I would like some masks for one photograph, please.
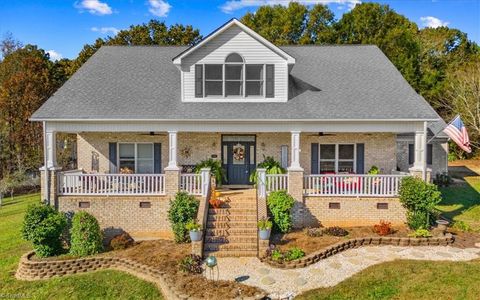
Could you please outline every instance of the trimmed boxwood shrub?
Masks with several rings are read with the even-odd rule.
[[[435,206],[441,201],[441,194],[436,185],[424,182],[421,178],[409,176],[402,179],[399,194],[400,201],[407,210],[407,223],[411,229],[416,230],[421,228],[428,229],[433,218],[436,214]]]
[[[36,254],[40,257],[47,257],[61,254],[63,250],[61,237],[63,232],[67,225],[67,220],[64,214],[57,211],[52,206],[41,204],[35,204],[29,206],[24,217],[23,225],[21,230],[22,236],[25,240],[32,242]]]
[[[103,235],[100,229],[98,222],[94,216],[84,211],[81,211],[74,214],[72,221],[71,236],[71,241],[70,254],[77,256],[86,256],[96,254],[103,250]]]
[[[285,191],[274,191],[269,194],[267,200],[267,204],[269,212],[272,216],[273,225],[274,231],[285,233],[289,231],[292,227],[292,221],[291,210],[295,202],[294,198]]]
[[[197,213],[199,205],[199,201],[195,199],[195,197],[185,192],[178,192],[175,197],[170,203],[170,208],[168,212],[168,218],[171,224],[174,235],[174,238],[177,243],[187,242],[189,239],[188,232],[186,228],[186,224],[190,221],[195,220]]]

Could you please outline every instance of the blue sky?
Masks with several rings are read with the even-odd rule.
[[[36,44],[46,50],[53,51],[51,57],[75,58],[85,43],[92,43],[96,38],[111,35],[117,30],[126,28],[132,24],[140,24],[154,18],[164,21],[169,25],[175,23],[190,24],[199,29],[204,36],[232,17],[240,17],[247,11],[255,11],[260,4],[288,3],[288,0],[102,0],[26,0],[7,1],[0,1],[0,36],[10,31],[15,38],[24,43]],[[388,4],[399,13],[404,15],[421,27],[446,25],[466,32],[470,39],[480,43],[480,0],[388,0],[375,2]],[[305,4],[322,3],[329,5],[337,18],[363,0],[296,0]]]

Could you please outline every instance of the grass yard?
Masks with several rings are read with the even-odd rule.
[[[449,169],[452,177],[465,180],[465,184],[455,184],[445,188],[441,188],[443,200],[438,208],[444,216],[455,221],[461,221],[470,227],[472,231],[480,232],[480,161],[470,160],[472,161],[459,161],[452,163]]]
[[[480,260],[468,262],[437,262],[415,261],[396,261],[370,267],[334,287],[312,290],[296,298],[301,300],[324,299],[437,299],[479,299],[480,291]]]
[[[4,199],[0,212],[0,298],[4,299],[15,298],[44,299],[163,299],[155,285],[141,280],[125,273],[116,271],[100,271],[92,273],[32,282],[19,281],[15,279],[14,275],[20,256],[32,248],[29,243],[22,240],[20,234],[21,225],[26,207],[30,204],[40,200],[39,193],[17,197]]]

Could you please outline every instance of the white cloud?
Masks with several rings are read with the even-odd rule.
[[[423,26],[426,27],[436,28],[439,27],[446,26],[450,23],[449,22],[443,21],[435,17],[430,16],[426,16],[420,18],[421,21]]]
[[[102,34],[106,34],[111,33],[115,35],[120,31],[120,30],[114,27],[99,27],[101,28],[96,27],[92,27],[91,30],[91,31],[96,32],[100,32]]]
[[[106,3],[99,0],[83,0],[75,3],[75,7],[76,7],[81,10],[86,10],[90,13],[92,14],[103,15],[107,15],[112,14],[112,8]]]
[[[331,4],[347,5],[349,9],[353,9],[356,5],[361,3],[361,0],[295,0],[235,0],[229,0],[223,4],[220,8],[224,13],[232,13],[237,10],[249,7],[257,7],[265,5],[282,5],[287,6],[291,2],[298,2],[305,5],[322,4],[326,5]]]
[[[149,8],[149,12],[154,15],[160,17],[166,17],[168,14],[172,6],[167,2],[162,0],[149,0],[148,2]]]
[[[45,52],[48,53],[50,57],[50,60],[53,61],[61,60],[63,58],[62,54],[59,53],[54,50],[49,50]]]

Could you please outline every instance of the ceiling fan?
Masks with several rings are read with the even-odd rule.
[[[150,136],[165,136],[168,134],[164,133],[156,132],[150,131],[152,132],[144,133],[139,133],[139,135]]]
[[[334,136],[336,135],[332,133],[318,132],[319,133],[315,133],[308,135],[311,136],[317,137],[330,136]]]

